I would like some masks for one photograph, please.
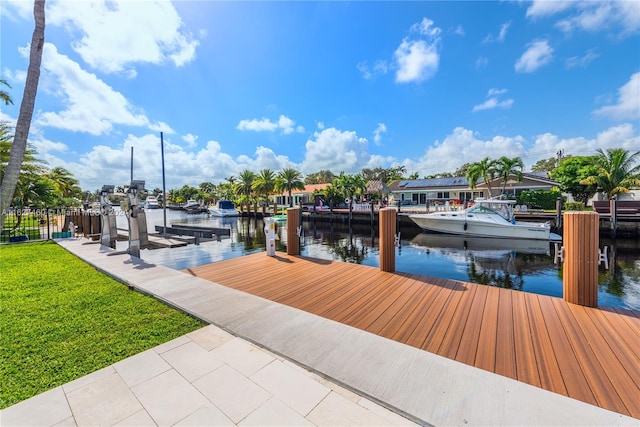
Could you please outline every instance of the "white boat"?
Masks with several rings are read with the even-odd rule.
[[[200,208],[200,204],[198,201],[191,199],[189,199],[182,207],[186,210],[190,210]]]
[[[161,208],[161,207],[158,200],[155,196],[147,196],[146,201],[145,199],[144,209],[157,209]]]
[[[210,206],[208,210],[211,216],[222,217],[235,217],[239,216],[239,212],[231,201],[222,199],[218,201],[215,206]]]
[[[561,240],[560,236],[550,232],[550,226],[548,222],[543,223],[525,222],[516,221],[512,208],[516,201],[509,200],[477,199],[475,204],[470,208],[460,211],[442,211],[426,214],[412,214],[408,217],[424,230],[458,235],[516,239],[555,240]]]

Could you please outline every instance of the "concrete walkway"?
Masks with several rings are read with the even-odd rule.
[[[408,425],[412,424],[513,426],[570,425],[640,425],[640,421],[463,364],[298,310],[129,256],[81,239],[64,239],[58,243],[96,268],[137,289],[212,324],[197,331],[6,409],[0,413],[1,425],[309,425]]]

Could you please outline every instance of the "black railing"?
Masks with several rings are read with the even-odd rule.
[[[30,240],[46,240],[59,238],[72,237],[78,233],[85,236],[100,234],[100,216],[98,211],[78,208],[43,208],[33,209],[27,208],[25,209],[8,209],[0,235],[0,243],[20,242]]]

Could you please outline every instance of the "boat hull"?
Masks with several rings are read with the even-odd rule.
[[[235,209],[224,209],[210,208],[208,213],[212,216],[219,217],[238,217],[239,215],[239,211]]]
[[[483,220],[477,217],[465,219],[463,215],[416,214],[409,216],[416,224],[424,230],[435,232],[469,236],[500,238],[519,239],[550,240],[550,226],[546,224],[518,222],[514,224],[505,221],[501,223],[490,218]]]

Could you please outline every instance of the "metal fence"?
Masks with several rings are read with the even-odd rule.
[[[8,209],[0,235],[0,243],[20,242],[30,240],[45,240],[76,236],[74,235],[94,236],[100,234],[100,218],[99,211],[89,209],[71,208],[52,208],[30,209]]]

